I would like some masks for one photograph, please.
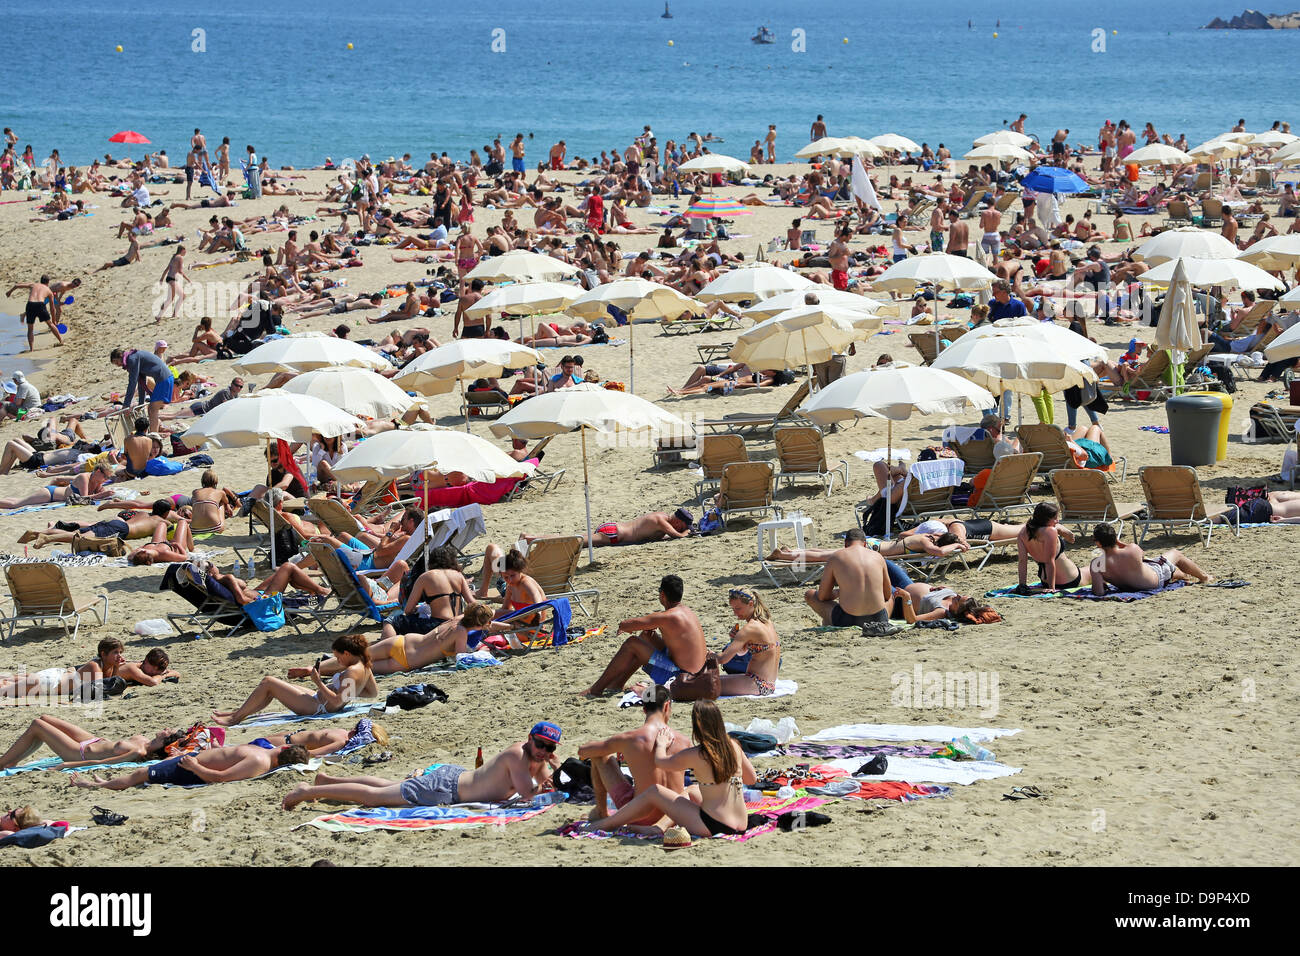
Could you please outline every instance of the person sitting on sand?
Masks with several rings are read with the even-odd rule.
[[[772,696],[775,692],[781,654],[781,643],[775,629],[770,612],[756,591],[746,588],[732,588],[729,593],[729,602],[732,612],[739,621],[729,632],[729,644],[718,656],[720,666],[739,656],[749,656],[749,662],[745,674],[723,674],[721,678],[721,696]]]
[[[843,548],[826,559],[824,571],[818,587],[805,591],[804,600],[818,615],[824,624],[839,627],[859,626],[870,622],[883,624],[889,621],[888,609],[894,594],[885,560],[880,554],[867,547],[866,536],[859,528],[847,531]]]
[[[282,801],[282,809],[289,810],[307,800],[324,800],[375,807],[441,806],[462,803],[487,803],[502,802],[516,796],[526,800],[553,789],[549,770],[557,764],[555,752],[561,738],[561,728],[554,723],[543,720],[532,727],[525,742],[513,744],[474,770],[450,764],[437,764],[426,773],[413,775],[401,782],[375,777],[334,777],[319,772],[313,784],[295,787]]]
[[[148,784],[167,784],[186,786],[246,780],[261,776],[280,767],[307,764],[311,757],[305,747],[297,746],[266,748],[257,744],[242,744],[210,749],[167,759],[116,778],[108,779],[95,775],[88,778],[78,774],[72,774],[71,782],[74,786],[118,791]]]
[[[135,262],[141,261],[141,249],[137,235],[133,233],[129,238],[128,250],[123,256],[105,263],[95,270],[97,272],[119,267],[123,267]]]
[[[1178,550],[1167,551],[1157,559],[1147,559],[1142,548],[1136,544],[1127,544],[1120,541],[1113,527],[1106,522],[1095,526],[1092,539],[1103,553],[1093,559],[1090,566],[1092,591],[1096,596],[1105,596],[1108,584],[1121,591],[1136,591],[1159,590],[1173,582],[1194,580],[1204,584],[1215,579]]]
[[[655,683],[665,685],[681,674],[695,674],[703,668],[707,654],[707,647],[702,627],[694,611],[682,604],[684,586],[681,577],[666,574],[661,580],[657,597],[664,609],[620,622],[617,633],[630,633],[596,682],[581,692],[582,696],[600,696],[611,690],[621,691],[627,681],[638,668],[643,669]]]
[[[609,817],[580,825],[580,829],[610,831],[626,827],[640,834],[655,835],[661,832],[656,828],[636,824],[656,812],[666,816],[698,837],[742,834],[749,828],[742,787],[756,783],[757,776],[750,762],[738,744],[727,734],[721,713],[715,702],[702,700],[692,706],[692,738],[697,746],[671,753],[677,735],[666,725],[657,730],[654,756],[654,768],[671,773],[690,770],[697,784],[687,796],[656,783]]]
[[[382,638],[391,638],[399,634],[428,631],[464,612],[463,608],[475,602],[475,595],[460,567],[455,548],[445,545],[428,550],[427,557],[421,555],[416,558],[416,566],[399,584],[398,599],[404,598],[402,610],[386,617],[382,625]],[[372,645],[372,660],[376,650]]]
[[[1040,502],[1035,507],[1031,516],[1017,536],[1018,563],[1018,593],[1054,592],[1087,585],[1090,581],[1088,568],[1079,568],[1064,552],[1066,542],[1073,543],[1076,537],[1070,530],[1059,525],[1059,506],[1050,502]],[[1027,567],[1030,558],[1037,562],[1040,584],[1032,589],[1027,585]]]
[[[234,726],[266,707],[273,701],[278,701],[300,716],[322,715],[343,710],[356,698],[373,698],[378,695],[366,638],[358,633],[339,636],[332,644],[334,658],[340,666],[328,685],[322,678],[318,666],[313,666],[307,674],[318,687],[315,695],[282,679],[271,676],[264,677],[245,702],[233,711],[213,711],[214,722],[222,726]]]
[[[191,496],[191,531],[198,533],[217,533],[223,531],[225,520],[239,513],[241,503],[237,494],[230,489],[221,487],[219,477],[213,469],[207,469],[202,474],[200,487],[195,489]]]
[[[36,718],[0,758],[0,770],[15,767],[43,745],[48,746],[63,762],[60,769],[125,762],[141,762],[161,757],[165,746],[181,738],[182,734],[168,727],[151,736],[141,734],[118,740],[112,740],[94,735],[70,722],[50,715],[43,715]]]
[[[590,761],[595,805],[587,819],[596,823],[609,815],[608,802],[612,801],[616,809],[622,809],[635,798],[655,786],[662,786],[678,795],[686,789],[684,771],[670,771],[656,767],[654,757],[659,730],[670,725],[672,704],[671,692],[665,686],[655,684],[641,691],[641,706],[644,716],[643,724],[634,729],[583,744],[578,748],[578,759]],[[690,743],[685,736],[673,731],[673,738],[666,748],[666,753],[671,756],[689,748]],[[663,818],[657,809],[634,821],[634,825],[654,826]],[[624,762],[631,774],[631,781],[620,768]]]

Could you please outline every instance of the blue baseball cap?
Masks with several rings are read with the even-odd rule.
[[[552,742],[558,744],[561,739],[561,729],[557,724],[547,721],[542,721],[535,724],[530,731],[530,737],[538,737]]]

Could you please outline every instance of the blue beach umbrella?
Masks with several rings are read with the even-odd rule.
[[[1039,166],[1022,181],[1024,186],[1036,192],[1056,194],[1067,194],[1087,192],[1091,187],[1075,173],[1067,169],[1051,166]]]

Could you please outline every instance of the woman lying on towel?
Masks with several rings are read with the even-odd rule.
[[[471,630],[486,628],[492,622],[492,609],[485,604],[470,604],[462,615],[441,623],[428,632],[422,633],[400,634],[379,640],[369,650],[374,673],[382,676],[421,668],[457,654],[471,653],[479,645],[476,640],[471,647],[469,634]],[[340,672],[345,666],[342,660],[321,662],[318,673],[324,677]],[[291,679],[310,676],[311,668],[290,668],[288,675]]]
[[[656,739],[654,762],[657,769],[681,772],[690,769],[697,783],[683,795],[658,784],[641,793],[615,813],[596,822],[583,824],[582,829],[609,831],[625,828],[640,834],[661,835],[661,828],[630,825],[657,809],[697,837],[743,834],[749,827],[742,786],[755,784],[757,778],[754,769],[738,744],[729,737],[717,704],[711,701],[697,701],[692,707],[692,737],[696,746],[670,756],[666,750],[675,737],[669,727],[661,728]]]
[[[916,583],[901,588],[895,588],[891,618],[904,620],[911,625],[921,621],[952,620],[967,624],[980,624],[999,623],[1003,619],[990,606],[981,603],[974,597],[961,595],[952,589]]]
[[[305,671],[317,688],[314,694],[287,681],[273,676],[264,677],[245,702],[233,711],[213,711],[213,721],[220,726],[234,726],[276,701],[300,716],[313,716],[342,711],[356,698],[375,698],[378,694],[366,638],[359,634],[342,635],[333,642],[332,649],[337,669],[328,684],[322,678],[319,664]]]
[[[94,735],[70,722],[50,715],[44,715],[35,719],[16,741],[0,758],[0,769],[8,769],[17,765],[43,745],[47,746],[64,761],[63,768],[71,768],[93,765],[161,759],[164,747],[182,737],[182,733],[167,727],[152,736],[136,735],[120,740],[110,740]]]

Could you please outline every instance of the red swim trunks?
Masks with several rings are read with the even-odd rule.
[[[619,542],[617,524],[611,522],[600,525],[596,528],[596,532],[603,535],[607,538],[610,545],[617,545]]]
[[[831,270],[831,277],[833,288],[840,291],[847,291],[848,285],[848,275],[847,271],[841,270]]]

